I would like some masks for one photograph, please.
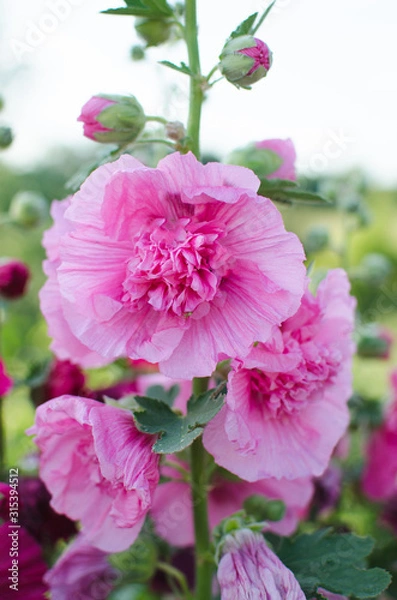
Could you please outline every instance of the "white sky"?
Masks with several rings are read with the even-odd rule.
[[[267,42],[273,51],[274,63],[268,77],[255,85],[252,91],[237,90],[225,81],[217,84],[211,92],[204,110],[202,145],[205,150],[213,150],[224,155],[232,149],[252,141],[273,137],[292,137],[297,148],[301,170],[310,174],[337,171],[356,166],[364,167],[375,181],[385,186],[397,185],[397,76],[397,2],[393,0],[278,0],[274,11],[257,35]],[[148,114],[160,113],[170,118],[183,120],[186,114],[187,77],[157,65],[155,61],[167,58],[176,62],[186,60],[184,44],[150,50],[149,62],[135,63],[129,59],[129,48],[137,41],[133,27],[133,18],[98,14],[101,9],[125,5],[121,0],[0,0],[0,60],[1,92],[6,98],[6,110],[0,114],[0,122],[11,123],[16,133],[15,144],[0,157],[21,166],[42,158],[58,142],[71,147],[91,147],[94,143],[82,137],[81,124],[75,122],[81,107],[94,93],[131,93],[137,96]],[[250,13],[265,8],[268,0],[198,0],[203,69],[207,71],[216,63],[225,39],[233,28]],[[68,9],[61,18],[56,19],[50,9],[62,5]]]

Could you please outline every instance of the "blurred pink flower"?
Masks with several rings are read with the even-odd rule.
[[[17,299],[24,295],[30,275],[28,267],[20,261],[15,259],[10,259],[0,262],[0,297],[6,298],[8,300],[12,300]]]
[[[12,380],[7,374],[3,363],[1,359],[0,360],[0,396],[7,394],[10,390],[12,386]]]
[[[82,108],[81,114],[77,120],[83,122],[83,131],[85,136],[95,141],[96,141],[95,133],[111,132],[111,129],[104,126],[99,122],[98,117],[102,111],[116,103],[115,101],[99,96],[93,96],[90,100],[86,102]]]
[[[296,159],[296,153],[294,145],[291,139],[269,139],[258,142],[255,144],[256,148],[270,150],[279,156],[282,161],[281,167],[266,177],[269,179],[277,178],[287,180],[295,181],[296,179],[295,163]]]
[[[158,465],[159,456],[152,452],[154,437],[142,433],[137,430],[131,413],[123,409],[102,404],[91,399],[68,396],[63,396],[40,405],[36,411],[35,425],[27,432],[36,435],[35,442],[41,451],[40,462],[40,476],[52,496],[51,505],[58,512],[72,519],[81,521],[83,533],[89,543],[102,550],[112,552],[124,550],[131,545],[139,533],[146,514],[152,503],[152,497],[159,478]]]
[[[369,441],[366,452],[366,462],[362,478],[362,485],[364,493],[370,498],[378,501],[392,499],[397,493],[397,370],[392,375],[391,379],[394,397],[393,402],[388,406],[383,424],[373,433]]]
[[[203,166],[193,156],[174,153],[163,159],[156,169],[147,168],[128,155],[95,170],[72,199],[65,213],[57,215],[56,230],[65,232],[59,236],[59,261],[50,248],[46,269],[49,279],[41,294],[42,310],[50,325],[50,333],[55,339],[52,349],[63,358],[72,357],[75,340],[107,361],[123,356],[160,363],[161,372],[171,377],[189,379],[194,376],[209,376],[219,360],[226,357],[246,355],[253,341],[267,341],[273,328],[296,311],[304,288],[303,249],[296,236],[285,231],[280,214],[270,201],[257,195],[259,180],[252,172],[241,167],[211,163]],[[81,350],[76,360],[87,366],[87,358]]]
[[[291,600],[305,600],[305,596],[294,575],[269,548],[261,534],[245,529],[227,535],[222,550],[222,557],[219,563],[217,576],[221,591],[221,600],[245,600],[287,598]]]
[[[268,522],[268,530],[280,535],[291,535],[295,530],[300,519],[305,518],[313,492],[313,484],[310,478],[298,479],[293,481],[269,479],[259,481],[255,483],[248,483],[244,481],[230,481],[220,475],[211,481],[208,498],[209,525],[211,530],[228,516],[242,509],[244,501],[252,495],[261,495],[268,499],[282,500],[286,507],[285,515],[280,521]],[[190,486],[182,480],[181,474],[171,467],[163,466],[161,470],[162,475],[173,478],[173,481],[160,484],[156,490],[150,514],[153,518],[157,533],[173,546],[186,547],[194,545],[194,532]],[[180,462],[176,457],[169,457],[175,462]],[[189,467],[181,462],[182,466]]]
[[[118,572],[108,564],[108,554],[90,545],[83,536],[79,535],[66,550],[51,569],[47,573],[44,579],[49,587],[52,600],[81,600],[85,599],[106,600],[111,592],[118,577]]]
[[[349,418],[347,402],[352,392],[351,364],[354,347],[351,337],[354,321],[355,300],[349,294],[349,282],[344,271],[338,269],[330,272],[319,286],[316,298],[307,290],[296,314],[275,331],[271,343],[256,345],[245,359],[235,361],[229,377],[226,404],[218,414],[206,427],[203,439],[206,449],[214,456],[216,463],[247,481],[255,481],[269,477],[292,479],[322,474],[327,466],[334,448],[346,430]]]

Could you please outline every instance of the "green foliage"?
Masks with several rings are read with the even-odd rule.
[[[150,591],[145,585],[137,584],[128,584],[130,585],[125,585],[112,591],[107,600],[160,600],[160,597],[156,594]]]
[[[158,555],[158,551],[154,538],[146,533],[141,533],[133,545],[126,551],[110,555],[110,563],[122,574],[124,583],[128,582],[137,583],[143,583],[149,580],[154,574],[156,570]]]
[[[125,0],[127,7],[113,9],[109,9],[103,12],[107,14],[115,14],[151,18],[156,19],[154,18],[171,17],[174,13],[173,8],[164,0]]]
[[[312,534],[302,534],[293,539],[283,539],[277,551],[278,556],[287,567],[294,573],[307,597],[312,598],[319,586],[334,593],[362,599],[376,597],[390,584],[391,578],[389,574],[379,567],[366,569],[366,559],[373,550],[374,542],[370,537],[359,537],[353,534],[338,534],[329,529],[319,531]]]
[[[252,14],[241,23],[239,24],[235,30],[231,33],[230,38],[233,38],[238,37],[242,35],[248,35],[252,32],[253,25],[256,20],[258,13],[256,12]]]
[[[194,74],[185,62],[181,62],[180,66],[177,65],[169,61],[165,60],[163,61],[159,61],[159,64],[161,64],[179,72],[190,76],[194,76]]]
[[[197,397],[192,397],[188,402],[186,416],[177,413],[172,410],[167,402],[153,398],[136,396],[135,400],[139,407],[134,413],[137,426],[141,431],[151,434],[159,434],[160,436],[153,448],[156,453],[169,454],[180,451],[188,447],[203,431],[203,426],[207,423],[218,413],[222,406],[226,387],[222,385],[217,388],[209,391]]]
[[[289,204],[295,203],[316,205],[331,202],[319,193],[304,190],[298,186],[298,184],[289,180],[277,179],[272,179],[270,180],[265,178],[261,180],[261,184],[259,190],[259,194],[278,202]]]
[[[253,517],[258,521],[279,521],[284,517],[286,508],[282,500],[269,500],[264,495],[254,494],[246,499],[243,504],[244,509],[248,515]]]

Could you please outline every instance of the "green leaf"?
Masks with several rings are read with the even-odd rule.
[[[303,534],[293,539],[283,539],[277,553],[282,562],[294,573],[307,597],[311,598],[319,586],[334,593],[364,599],[378,596],[390,583],[390,575],[384,570],[377,568],[365,569],[365,560],[372,550],[375,542],[369,537],[359,537],[353,534],[338,534],[329,529],[310,534]]]
[[[153,385],[149,387],[146,391],[146,396],[150,398],[156,399],[166,403],[171,408],[180,391],[180,385],[175,384],[167,391],[163,386],[159,385]]]
[[[194,76],[195,75],[190,69],[184,62],[181,62],[181,65],[179,66],[169,61],[165,60],[163,61],[159,61],[159,64],[161,64],[179,72],[190,76]]]
[[[230,38],[233,38],[244,35],[248,35],[250,34],[253,27],[253,25],[258,15],[258,13],[257,12],[252,14],[241,23],[238,26],[235,30],[231,33]]]
[[[149,434],[156,434],[160,436],[153,447],[155,452],[163,454],[178,452],[188,447],[203,431],[203,426],[211,420],[222,407],[225,390],[225,385],[224,384],[199,396],[191,398],[188,402],[186,416],[174,412],[166,402],[153,398],[136,396],[135,400],[140,409],[133,411],[137,426],[142,431]]]
[[[319,194],[301,189],[296,183],[292,182],[285,183],[285,180],[273,180],[261,179],[261,184],[258,193],[263,196],[269,198],[274,201],[290,204],[297,202],[313,205],[324,205],[324,203],[330,204],[329,200]]]
[[[127,7],[123,7],[114,9],[109,9],[101,12],[108,14],[115,14],[151,18],[158,18],[169,17],[173,15],[173,8],[164,0],[125,0]]]

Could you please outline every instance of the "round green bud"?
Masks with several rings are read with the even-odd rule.
[[[144,128],[146,123],[146,117],[142,106],[134,96],[106,95],[100,97],[113,103],[105,108],[96,116],[96,119],[107,131],[98,131],[94,133],[95,140],[101,142],[122,144],[132,142],[137,138]]]
[[[135,24],[135,29],[139,37],[146,42],[147,47],[154,46],[158,46],[168,41],[170,37],[172,28],[172,23],[166,19],[137,18]]]
[[[9,209],[9,215],[13,223],[27,229],[37,226],[44,222],[48,214],[48,206],[46,201],[43,196],[33,191],[23,191],[16,194],[12,200]]]
[[[239,87],[250,89],[251,85],[266,76],[272,64],[272,54],[268,46],[261,40],[249,35],[242,35],[228,40],[225,45],[220,56],[220,63],[219,67],[221,72],[228,81]]]
[[[140,61],[145,59],[145,51],[143,47],[139,45],[135,45],[131,47],[130,55],[133,61]]]
[[[308,254],[318,252],[327,248],[329,244],[329,231],[325,226],[319,225],[311,228],[308,232],[304,243],[305,249]]]
[[[1,126],[0,129],[0,149],[4,149],[8,148],[11,144],[13,140],[13,133],[10,127],[5,126]]]

